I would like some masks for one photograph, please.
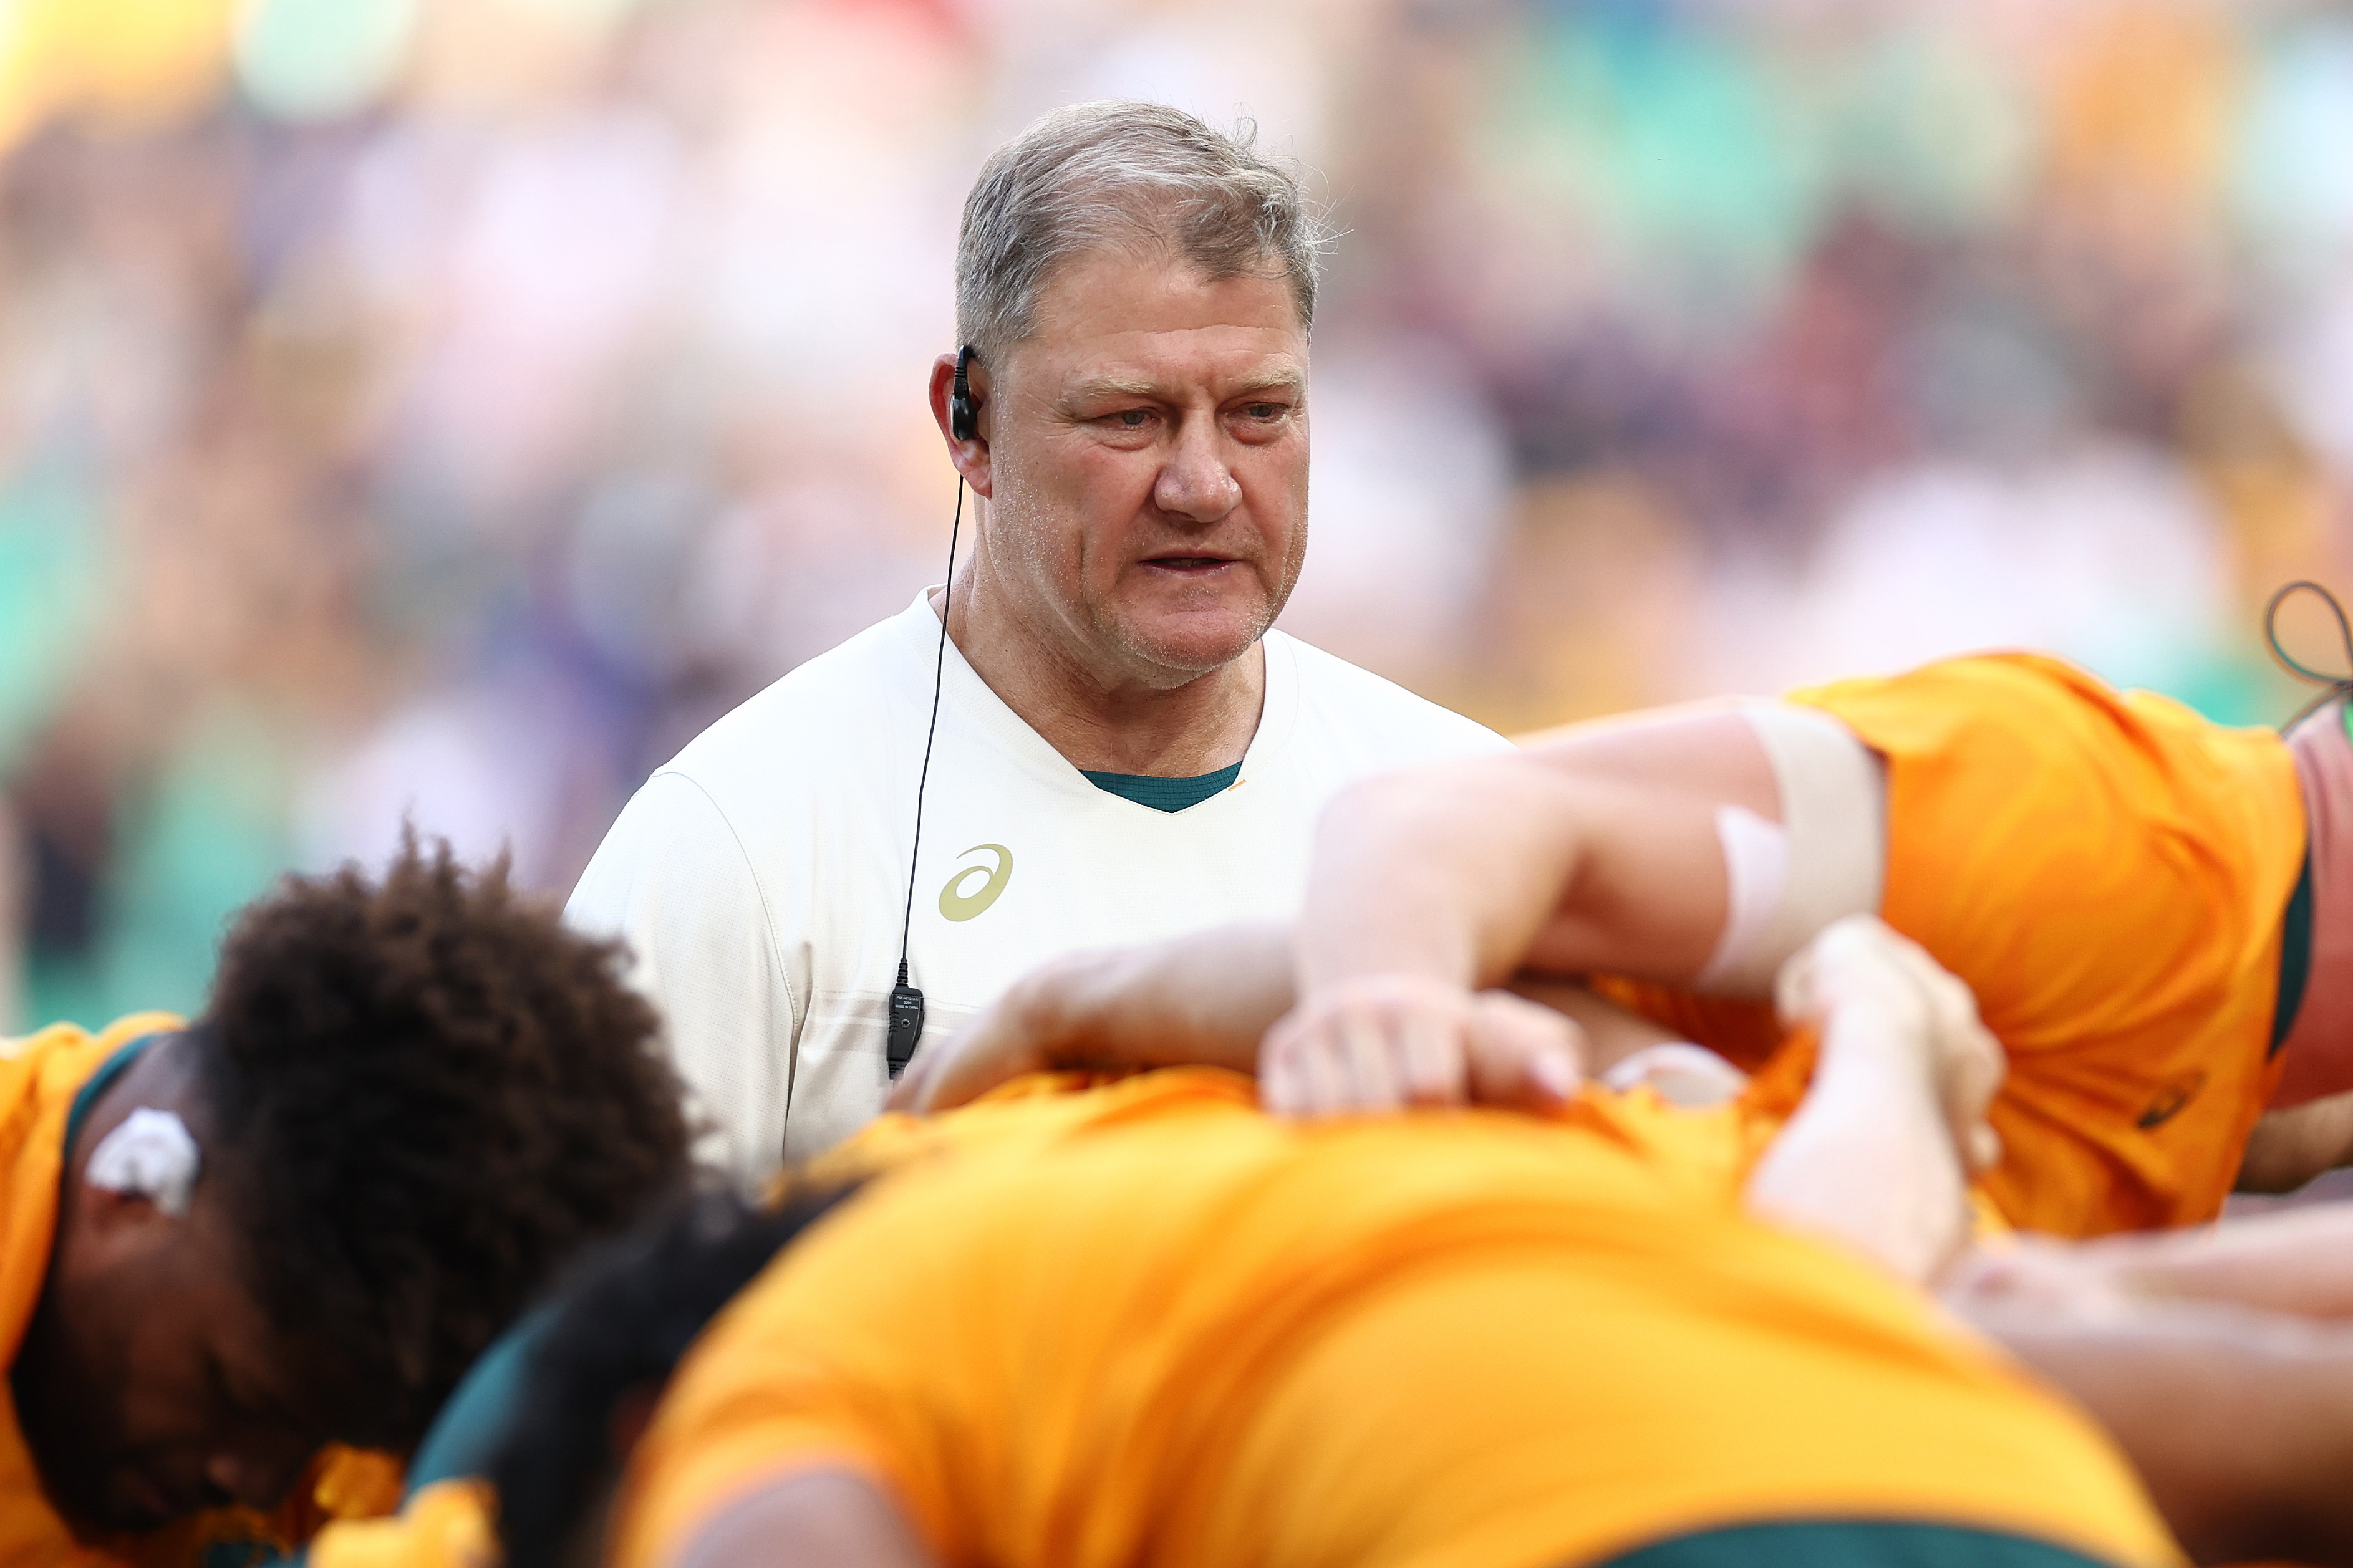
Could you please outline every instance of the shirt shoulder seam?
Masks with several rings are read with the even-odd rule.
[[[666,777],[674,778],[691,788],[711,807],[735,847],[760,905],[766,949],[773,973],[784,992],[789,1014],[785,1106],[788,1120],[803,1019],[803,1006],[782,960],[774,911],[756,863],[726,810],[702,780],[683,770],[666,765],[650,775],[648,782]]]

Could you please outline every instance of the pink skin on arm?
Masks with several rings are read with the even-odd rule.
[[[868,1479],[847,1470],[800,1471],[750,1493],[709,1521],[678,1559],[681,1568],[934,1568],[934,1563],[899,1508]]]

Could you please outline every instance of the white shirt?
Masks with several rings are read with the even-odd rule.
[[[924,593],[907,609],[797,668],[716,722],[648,781],[626,806],[577,884],[565,913],[576,930],[625,937],[635,955],[632,980],[663,1012],[671,1056],[718,1144],[702,1150],[748,1184],[839,1141],[878,1112],[887,1089],[887,1002],[895,983],[940,622]],[[1303,894],[1315,816],[1345,784],[1390,768],[1506,749],[1495,732],[1277,631],[1267,634],[1261,718],[1233,786],[1177,814],[1156,810],[1099,789],[1013,712],[948,643],[913,889],[909,978],[927,997],[923,1048],[932,1048],[1039,963],[1071,949],[1142,942],[1232,921],[1288,916]]]

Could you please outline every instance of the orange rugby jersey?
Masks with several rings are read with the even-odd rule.
[[[2280,1069],[2272,1056],[2284,913],[2304,863],[2306,818],[2287,745],[2272,731],[2217,726],[2163,696],[2116,690],[2057,659],[2019,653],[1950,660],[1893,678],[1848,680],[1790,694],[1788,700],[1834,714],[1887,762],[1887,869],[1881,916],[1967,982],[2010,1058],[2010,1075],[1990,1115],[2006,1153],[1982,1188],[2013,1226],[2069,1236],[2194,1224],[2218,1215]],[[1768,1005],[1695,997],[1653,985],[1606,979],[1599,988],[1752,1068],[1781,1039]]]
[[[5,1190],[0,1192],[0,1353],[12,1364],[39,1301],[54,1237],[68,1120],[79,1090],[118,1049],[142,1036],[179,1026],[179,1020],[163,1014],[127,1016],[96,1036],[71,1025],[58,1025],[6,1045],[0,1059],[0,1165]],[[102,1563],[110,1559],[78,1543],[48,1502],[16,1419],[12,1393],[0,1382],[0,1562],[24,1565]]]
[[[1006,1099],[880,1134],[898,1165],[798,1241],[712,1323],[672,1382],[623,1483],[612,1560],[629,1568],[672,1564],[705,1523],[755,1485],[808,1468],[849,1468],[886,1489],[943,1564],[1308,1568],[1574,1568],[1649,1542],[1733,1523],[1816,1518],[1915,1520],[2042,1538],[2116,1564],[2178,1561],[2126,1466],[2084,1417],[1939,1319],[1928,1300],[1848,1255],[1747,1220],[1736,1195],[1755,1138],[1737,1110],[1680,1112],[1648,1097],[1589,1092],[1554,1122],[1480,1111],[1296,1124],[1260,1115],[1249,1082],[1208,1069],[1176,1069],[1058,1099]]]
[[[71,1024],[54,1025],[23,1039],[0,1042],[0,1366],[14,1362],[37,1307],[54,1239],[69,1121],[81,1089],[117,1052],[145,1036],[179,1029],[184,1021],[169,1014],[145,1013],[128,1016],[95,1035]],[[78,1542],[46,1498],[5,1381],[0,1381],[0,1562],[11,1568],[195,1568],[216,1542],[288,1548],[328,1518],[386,1511],[397,1499],[397,1464],[386,1457],[332,1447],[321,1457],[292,1503],[270,1519],[237,1508],[208,1512],[136,1540],[91,1544]]]

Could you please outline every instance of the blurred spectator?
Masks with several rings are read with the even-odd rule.
[[[383,853],[405,814],[560,894],[638,780],[713,715],[937,578],[953,487],[922,402],[924,367],[951,337],[945,300],[958,200],[986,149],[1051,104],[1105,94],[1163,98],[1219,121],[1246,112],[1320,173],[1345,231],[1320,321],[1315,544],[1290,622],[1332,649],[1504,727],[2028,639],[2246,721],[2282,716],[2295,700],[2261,659],[2254,614],[2277,580],[2343,572],[2353,413],[2353,14],[2301,0],[1931,4],[1926,0],[1326,0],[1280,8],[1179,0],[1117,12],[1050,0],[20,0],[0,47],[0,1024],[197,1001],[222,914],[289,865]]]

